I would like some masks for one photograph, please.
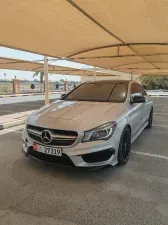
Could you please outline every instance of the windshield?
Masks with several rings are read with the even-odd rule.
[[[93,101],[112,102],[123,102],[125,101],[127,96],[128,82],[116,83],[117,82],[112,83],[112,82],[107,83],[103,82],[102,83],[97,82],[94,83],[87,83],[83,84],[76,89],[71,92],[66,96],[62,99],[69,101]]]

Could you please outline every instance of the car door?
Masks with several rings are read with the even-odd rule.
[[[148,121],[150,112],[151,110],[151,101],[150,97],[149,97],[144,89],[138,84],[136,85],[138,85],[139,93],[141,96],[145,97],[145,103],[141,103],[142,109],[142,113],[141,111],[142,116],[141,120],[142,122],[142,126]]]
[[[132,134],[133,136],[138,132],[145,122],[145,119],[147,122],[146,116],[146,112],[145,114],[146,108],[145,109],[146,103],[130,103],[130,121],[132,129]],[[140,85],[136,83],[132,83],[130,89],[130,96],[131,100],[134,96],[144,96],[145,98],[146,93],[141,87]]]

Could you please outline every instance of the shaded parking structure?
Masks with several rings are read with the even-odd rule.
[[[167,145],[168,127],[166,123],[167,107],[167,99],[154,99],[154,125],[152,129],[143,131],[133,145],[131,157],[129,163],[122,167],[108,168],[98,171],[81,171],[74,169],[64,168],[24,158],[21,154],[21,137],[20,131],[0,134],[0,175],[1,179],[0,186],[0,218],[1,224],[60,224],[69,225],[86,224],[110,224],[167,225],[168,217],[168,160]],[[168,44],[167,39],[168,33],[167,26],[168,22],[167,9],[168,5],[167,1],[145,0],[132,0],[126,1],[112,0],[102,1],[98,0],[86,1],[69,0],[65,1],[56,0],[50,1],[29,1],[25,3],[20,0],[13,1],[7,0],[2,0],[0,4],[0,12],[1,18],[0,22],[1,30],[0,45],[45,55],[45,75],[46,81],[48,76],[47,65],[47,55],[62,60],[68,60],[87,64],[97,67],[101,67],[136,74],[168,75]]]
[[[167,65],[168,59],[168,52],[167,31],[166,26],[168,21],[167,12],[168,3],[160,1],[153,0],[149,3],[144,0],[137,0],[135,5],[134,0],[125,1],[111,0],[102,1],[98,0],[86,1],[68,0],[64,1],[56,0],[46,2],[45,0],[38,2],[30,2],[24,5],[21,0],[17,0],[17,4],[11,3],[11,0],[2,0],[0,4],[0,10],[1,18],[0,22],[1,28],[1,32],[0,45],[53,57],[62,60],[69,60],[86,64],[98,67],[106,68],[136,74],[148,74],[157,75],[161,74],[168,75],[168,69]],[[15,38],[13,38],[13,26],[15,29]],[[24,35],[20,35],[21,30]],[[36,15],[37,10],[40,13]],[[24,21],[20,19],[24,17]]]

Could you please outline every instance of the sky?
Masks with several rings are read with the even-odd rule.
[[[34,61],[35,60],[39,60],[43,59],[43,56],[41,55],[34,54],[8,48],[2,47],[0,47],[0,57],[4,57],[18,59]],[[0,79],[4,79],[5,78],[4,73],[6,74],[6,78],[7,80],[11,80],[16,76],[18,79],[25,80],[23,79],[32,80],[36,79],[39,80],[39,77],[33,78],[33,76],[34,72],[23,71],[13,70],[4,70],[0,69]],[[61,66],[65,66],[75,68],[88,68],[88,66],[87,65],[71,62],[64,60],[56,60],[58,61],[52,63],[50,64]],[[54,81],[62,79],[67,80],[65,79],[76,81],[80,81],[80,76],[69,76],[54,74],[50,75],[49,76],[49,80]]]

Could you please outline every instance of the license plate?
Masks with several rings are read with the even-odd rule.
[[[42,146],[34,143],[33,146],[33,150],[36,151],[51,155],[60,156],[62,156],[62,149],[60,148],[51,147],[47,146]]]

